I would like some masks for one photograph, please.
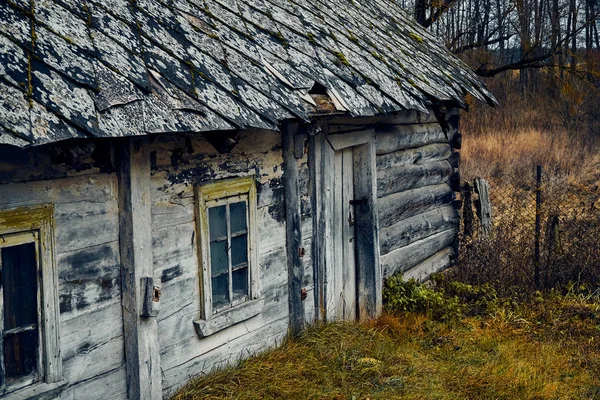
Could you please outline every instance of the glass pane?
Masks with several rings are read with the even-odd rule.
[[[34,242],[2,249],[2,281],[4,292],[3,298],[4,304],[4,331],[31,324],[37,323],[37,283],[35,246]]]
[[[4,357],[6,378],[16,378],[29,375],[37,370],[37,358],[38,334],[37,329],[34,329],[13,335],[4,340]]]
[[[240,236],[234,237],[231,240],[231,249],[232,267],[242,263],[246,263],[248,259],[247,240],[247,235],[245,234]]]
[[[232,273],[232,278],[233,294],[234,300],[237,299],[242,298],[248,295],[248,269],[246,266],[245,268],[241,268],[237,270]]]
[[[209,208],[209,232],[211,241],[216,239],[225,237],[227,236],[226,221],[226,206],[224,205],[222,206]]]
[[[210,243],[211,273],[212,278],[218,275],[228,271],[227,241],[223,240],[224,241],[212,242]]]
[[[218,277],[212,279],[212,293],[213,309],[215,309],[224,306],[230,302],[229,297],[229,283],[228,281],[229,277],[227,273]]]
[[[237,232],[244,231],[246,230],[246,202],[238,202],[230,204],[230,212],[231,230],[232,235]]]

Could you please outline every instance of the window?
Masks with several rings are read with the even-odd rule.
[[[245,177],[204,185],[197,188],[197,205],[199,241],[199,252],[201,269],[202,321],[196,321],[196,327],[202,329],[201,337],[223,328],[218,322],[220,315],[230,325],[237,322],[243,316],[249,318],[259,312],[253,313],[258,309],[257,304],[258,293],[256,251],[254,230],[256,225],[256,189],[253,177]],[[236,310],[241,310],[236,317]]]
[[[247,300],[249,295],[248,230],[247,214],[248,204],[248,195],[238,195],[224,199],[207,202],[205,206],[208,212],[210,268],[212,307],[213,312],[228,306]]]
[[[37,207],[10,211],[0,211],[0,336],[1,340],[0,363],[0,394],[11,393],[24,388],[36,386],[36,393],[40,393],[40,386],[61,381],[61,366],[58,342],[58,322],[57,283],[52,254],[52,239],[51,232],[53,211],[51,207]]]

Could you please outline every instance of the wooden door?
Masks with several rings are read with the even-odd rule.
[[[335,262],[334,273],[335,290],[333,294],[336,298],[334,300],[335,307],[334,314],[338,319],[353,320],[357,319],[357,282],[356,259],[356,238],[354,200],[354,164],[352,148],[347,148],[335,152],[334,210],[334,233],[335,241],[334,258]]]

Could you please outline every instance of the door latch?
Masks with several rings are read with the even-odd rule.
[[[360,206],[360,210],[363,212],[368,212],[370,209],[369,204],[369,200],[366,198],[361,198],[363,199],[354,200],[350,200],[349,203],[350,205],[357,206],[357,205]]]

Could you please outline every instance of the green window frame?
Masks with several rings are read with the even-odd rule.
[[[0,210],[0,383],[0,395],[10,393],[27,397],[29,388],[35,389],[35,393],[41,393],[51,385],[61,381],[62,371],[59,342],[59,329],[58,282],[53,253],[53,219],[54,211],[51,205],[21,208],[14,210]]]
[[[241,307],[259,297],[258,270],[256,238],[256,221],[257,199],[255,180],[252,176],[225,180],[198,186],[196,191],[197,227],[199,234],[198,247],[200,270],[200,288],[202,308],[201,318],[208,320],[221,313]]]

